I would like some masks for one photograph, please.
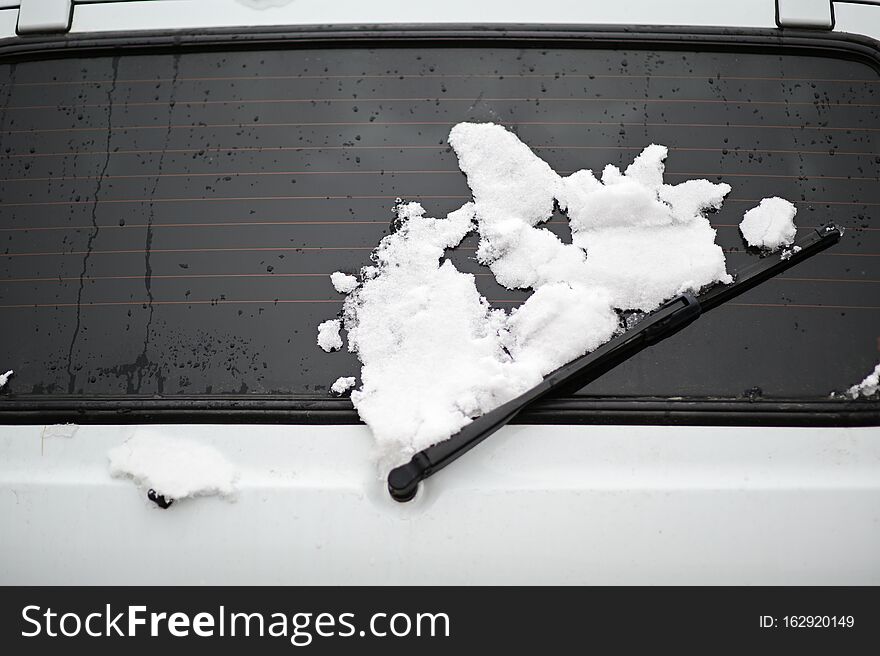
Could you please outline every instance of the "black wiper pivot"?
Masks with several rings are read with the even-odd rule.
[[[388,488],[392,498],[401,502],[410,501],[416,494],[419,482],[439,471],[478,444],[507,423],[533,402],[550,394],[560,394],[567,390],[577,390],[647,347],[677,332],[706,312],[726,302],[833,245],[840,240],[843,231],[835,224],[827,224],[796,241],[790,248],[764,257],[736,274],[733,283],[713,286],[699,295],[683,294],[674,298],[643,318],[632,328],[610,340],[595,350],[552,372],[538,385],[512,400],[479,417],[448,439],[416,453],[409,462],[394,469],[388,475]]]

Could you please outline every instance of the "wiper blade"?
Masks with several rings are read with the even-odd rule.
[[[537,385],[514,399],[475,419],[450,438],[416,453],[409,462],[392,470],[387,479],[389,492],[394,499],[403,503],[415,497],[420,482],[441,470],[506,424],[532,403],[546,396],[577,390],[651,345],[677,332],[698,318],[701,314],[729,301],[759,284],[781,273],[838,242],[843,231],[835,224],[828,224],[799,239],[781,254],[768,255],[737,273],[733,283],[714,285],[699,295],[683,294],[671,300],[639,321],[635,326],[587,354],[550,373]]]

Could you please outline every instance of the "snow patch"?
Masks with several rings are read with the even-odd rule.
[[[587,169],[562,177],[513,134],[499,125],[458,123],[448,137],[474,198],[445,217],[432,218],[419,203],[397,203],[397,231],[383,238],[372,254],[373,265],[361,270],[362,283],[347,294],[342,315],[350,349],[361,359],[361,388],[351,392],[352,402],[376,438],[382,467],[403,463],[415,452],[451,436],[469,422],[536,385],[548,373],[603,344],[622,328],[617,310],[650,311],[674,295],[718,282],[732,281],[706,213],[719,209],[731,186],[698,179],[674,185],[663,184],[667,147],[652,143],[623,171],[609,164],[598,177]],[[476,256],[505,288],[533,290],[528,299],[516,310],[493,309],[476,288],[474,275],[459,271],[443,254],[474,230],[480,235]],[[558,208],[568,215],[573,241],[568,245],[542,225]],[[323,322],[318,330],[341,338]],[[764,211],[780,212],[774,201]]]
[[[522,384],[525,388],[533,386],[545,375],[574,359],[596,348],[609,339],[619,327],[619,320],[611,305],[611,299],[605,290],[580,283],[551,283],[538,288],[526,303],[512,311],[505,321],[506,333],[502,342],[514,360],[510,368],[523,369],[533,384],[523,379]]]
[[[472,228],[474,206],[468,204],[444,218],[428,217],[419,203],[397,205],[399,229],[382,239],[372,258],[376,264],[364,277],[364,283],[346,298],[343,313],[350,348],[362,360],[361,387],[350,395],[362,419],[371,426],[382,459],[390,464],[455,432],[476,416],[525,389],[520,378],[508,375],[504,365],[510,359],[503,349],[499,332],[505,313],[492,310],[476,288],[473,275],[460,272],[448,261],[440,261],[446,248],[456,245]],[[540,379],[539,375],[528,378],[531,383]]]
[[[860,396],[869,397],[877,394],[880,389],[880,364],[878,364],[873,371],[860,383],[851,387],[847,390],[847,395],[854,399]]]
[[[358,285],[357,277],[337,271],[331,274],[331,282],[338,293],[349,293],[355,289]]]
[[[344,393],[355,385],[356,381],[356,377],[340,377],[331,385],[331,392],[340,395]]]
[[[472,210],[481,239],[478,246],[477,259],[489,267],[498,282],[508,288],[528,288],[547,283],[585,278],[585,253],[577,246],[563,243],[550,231],[533,227],[552,216],[555,198],[562,178],[512,133],[494,124],[461,123],[452,128],[449,138],[473,194]]]
[[[751,246],[769,250],[771,252],[792,244],[796,234],[796,227],[793,220],[797,211],[795,206],[789,201],[776,197],[762,199],[758,206],[746,212],[740,225],[741,232],[747,243]]]
[[[690,180],[677,185],[662,184],[667,147],[652,144],[645,149],[623,173],[610,164],[604,168],[601,183],[588,171],[580,171],[563,180],[564,187],[559,202],[568,211],[574,244],[587,252],[585,275],[592,285],[604,287],[612,297],[612,304],[619,309],[651,310],[673,295],[686,291],[695,291],[713,282],[729,282],[723,251],[714,242],[716,234],[706,217],[706,212],[720,208],[724,198],[730,191],[729,185],[712,183],[706,180]]]
[[[68,439],[73,437],[77,432],[79,427],[77,424],[70,423],[45,425],[41,433],[42,438],[63,438]]]
[[[8,371],[0,375],[0,389],[2,389],[7,383],[10,377],[15,374],[13,370],[8,370]]]
[[[338,351],[343,345],[342,339],[339,333],[341,326],[341,322],[338,318],[322,322],[318,327],[317,344],[326,352]]]
[[[236,468],[215,448],[195,441],[149,433],[135,436],[108,452],[110,474],[115,477],[129,477],[142,489],[152,489],[168,499],[180,500],[187,497],[216,495],[229,496],[235,492],[235,484],[239,474]]]

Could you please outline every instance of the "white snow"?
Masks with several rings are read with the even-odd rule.
[[[79,427],[77,424],[70,423],[45,425],[41,433],[41,438],[63,438],[68,439],[74,437],[77,432]]]
[[[598,178],[587,169],[562,177],[507,129],[497,125],[459,123],[448,136],[474,199],[443,218],[430,217],[419,203],[398,203],[399,230],[382,239],[372,256],[374,264],[361,270],[362,283],[347,294],[342,315],[350,349],[362,360],[361,387],[351,393],[353,403],[376,437],[381,465],[387,467],[406,461],[414,452],[447,438],[478,416],[524,392],[556,368],[598,347],[622,328],[616,310],[650,311],[675,294],[731,279],[705,213],[719,208],[731,187],[698,179],[671,186],[663,183],[666,146],[650,145],[623,171],[609,164]],[[475,229],[480,236],[476,259],[489,268],[498,283],[510,289],[531,289],[533,294],[516,310],[493,309],[477,290],[474,275],[460,272],[443,254]],[[565,243],[543,226],[557,206],[568,215],[573,243]],[[334,335],[336,348],[343,344],[336,327],[326,327],[319,326],[319,345],[326,347],[320,334]]]
[[[361,387],[350,395],[361,417],[372,429],[383,459],[391,462],[452,434],[476,416],[525,388],[519,378],[508,374],[503,364],[510,359],[503,351],[499,331],[504,320],[504,313],[494,312],[476,290],[473,275],[460,272],[449,262],[439,263],[445,248],[456,245],[472,227],[473,207],[469,204],[441,219],[426,217],[420,204],[410,203],[396,208],[402,224],[396,232],[382,239],[373,256],[376,266],[366,273],[362,286],[350,294],[344,303],[344,317],[350,348],[362,359]]]
[[[337,271],[331,274],[331,282],[338,293],[349,293],[355,289],[358,285],[357,277]]]
[[[623,173],[610,164],[604,168],[601,183],[585,170],[565,178],[560,206],[567,207],[574,243],[587,252],[586,277],[592,284],[606,288],[611,295],[613,306],[620,309],[651,310],[673,295],[688,290],[696,291],[703,286],[716,281],[729,282],[723,251],[714,242],[716,233],[705,216],[706,211],[719,208],[731,187],[702,180],[690,180],[677,185],[664,185],[662,179],[667,151],[665,146],[651,145],[645,149]]]
[[[228,496],[234,493],[238,471],[221,453],[211,446],[198,442],[177,437],[173,438],[153,433],[143,433],[108,451],[110,474],[115,477],[130,477],[140,488],[153,490],[169,499],[177,500],[194,496],[219,495]]]
[[[847,395],[854,399],[860,396],[868,397],[876,394],[880,388],[880,364],[878,364],[873,371],[860,383],[851,387],[847,390]]]
[[[552,283],[540,286],[523,305],[513,310],[505,323],[506,331],[503,342],[514,361],[508,368],[525,371],[522,387],[531,387],[542,377],[577,357],[595,349],[610,338],[618,328],[619,320],[611,305],[611,300],[605,290],[580,283]]]
[[[329,352],[338,350],[342,347],[343,343],[342,339],[339,333],[341,326],[341,322],[338,318],[322,322],[318,327],[318,332],[317,343],[325,352]]]
[[[796,227],[793,220],[797,211],[795,206],[789,201],[776,197],[762,199],[758,206],[746,212],[740,225],[741,232],[747,243],[751,246],[774,251],[782,247],[791,245],[795,238],[796,232]]]
[[[347,391],[355,385],[356,381],[356,377],[340,377],[331,385],[331,392],[340,395]]]
[[[589,283],[593,288],[601,287],[611,294],[614,308],[649,310],[686,287],[695,290],[714,281],[729,281],[721,248],[714,244],[715,234],[703,212],[719,206],[731,187],[698,179],[677,185],[663,185],[662,179],[667,148],[652,144],[623,172],[611,165],[606,166],[599,181],[590,170],[581,170],[563,179],[513,134],[494,124],[459,124],[452,129],[449,139],[473,190],[476,216],[481,237],[477,258],[489,266],[499,283],[510,288],[535,288],[548,282]],[[574,243],[565,244],[549,231],[535,226],[552,216],[554,200],[568,213]]]
[[[14,374],[14,370],[8,370],[8,371],[0,375],[0,389],[2,389],[7,383],[10,377]]]
[[[580,248],[562,242],[551,232],[533,227],[551,217],[561,178],[512,133],[494,124],[461,123],[452,128],[448,139],[458,157],[461,170],[465,173],[474,198],[472,209],[480,236],[477,257],[480,262],[489,266],[497,281],[508,288],[529,288],[545,283],[584,279],[586,256]]]
[[[795,254],[802,250],[800,246],[795,245],[790,248],[784,248],[779,258],[783,260],[788,260]]]

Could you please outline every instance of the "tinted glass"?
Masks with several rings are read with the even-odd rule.
[[[560,173],[612,163],[623,166],[652,141],[670,146],[667,182],[696,177],[728,181],[734,188],[722,211],[711,217],[731,271],[751,261],[736,227],[743,213],[763,197],[777,195],[796,202],[801,232],[833,219],[848,229],[839,246],[713,313],[583,390],[589,395],[738,397],[756,385],[769,397],[822,398],[861,379],[877,361],[880,312],[880,187],[878,183],[880,97],[877,73],[867,65],[838,58],[725,53],[513,48],[394,47],[73,58],[2,65],[0,177],[0,323],[3,335],[0,368],[17,371],[3,396],[44,395],[325,395],[337,376],[357,374],[358,361],[346,352],[327,355],[315,346],[316,325],[339,312],[341,300],[327,277],[333,270],[356,272],[388,229],[395,197],[419,201],[435,217],[458,207],[471,196],[445,139],[451,126],[463,120],[505,123]],[[474,260],[474,235],[449,254],[459,269],[478,273],[478,287],[496,306],[514,307],[526,294],[503,289]],[[571,239],[561,215],[547,227]]]

